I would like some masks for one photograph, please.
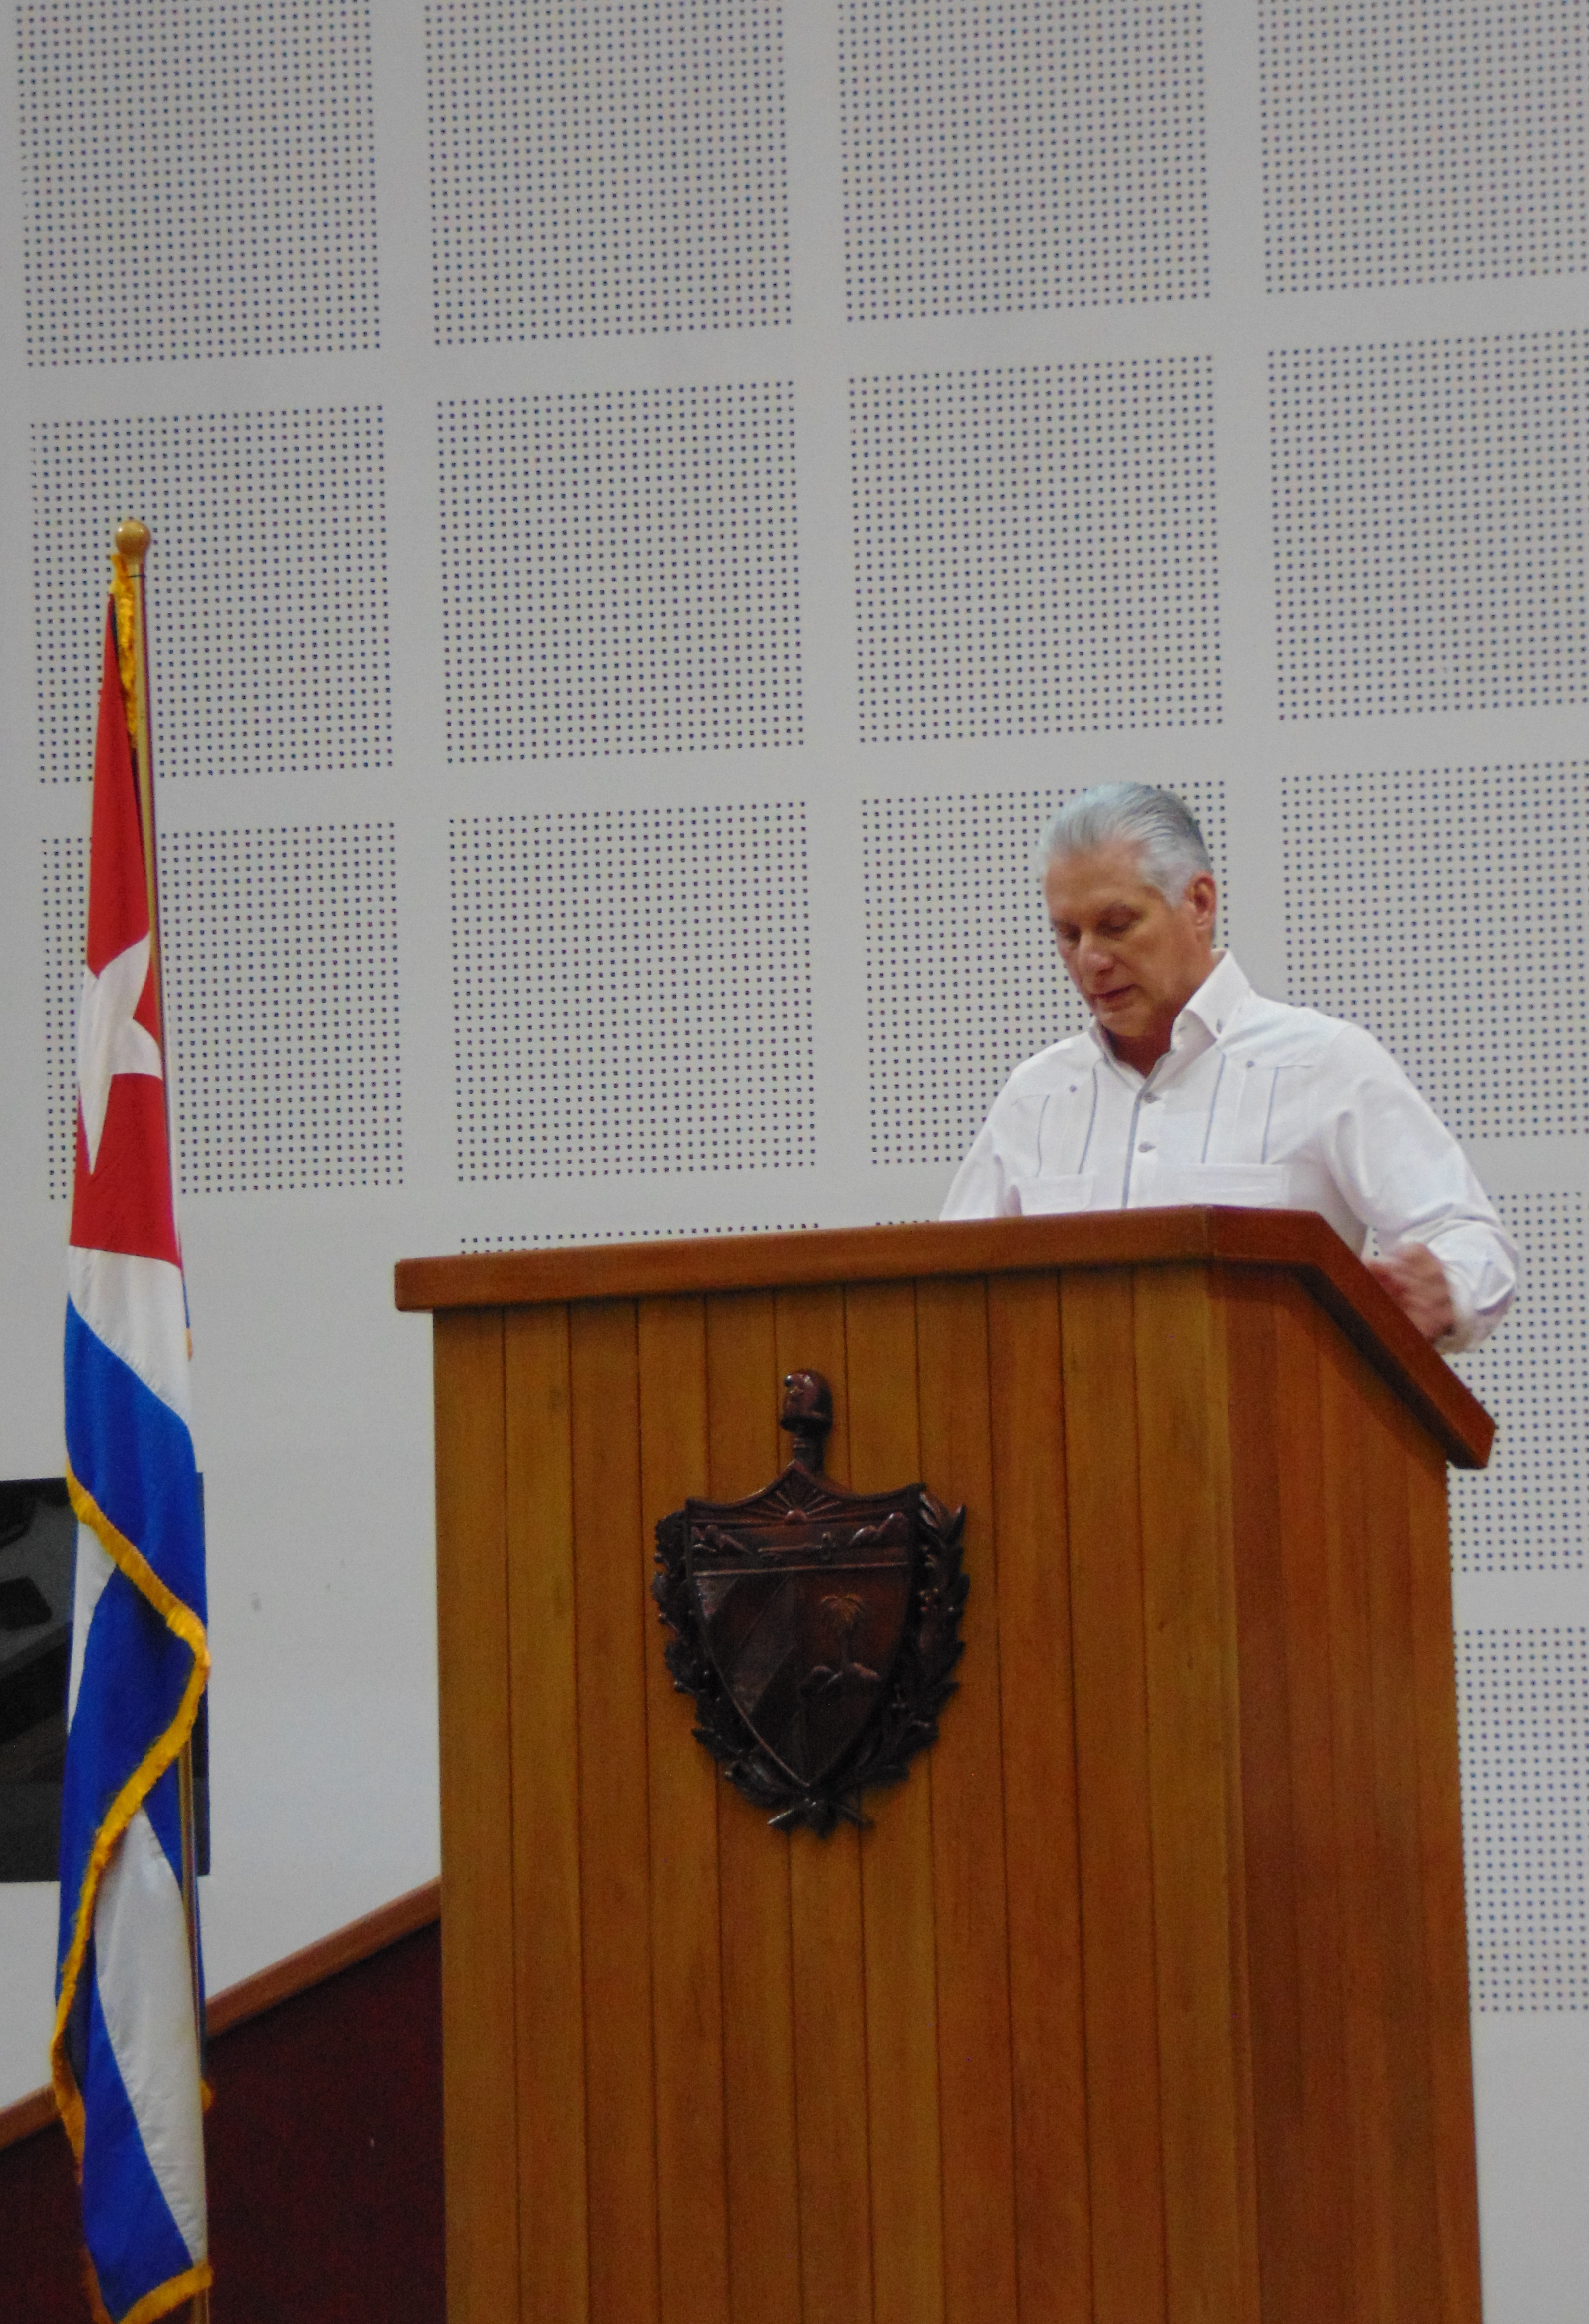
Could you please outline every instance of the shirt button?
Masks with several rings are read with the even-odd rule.
[[[1150,1153],[1154,1150],[1152,1141],[1142,1141],[1139,1143],[1138,1151],[1142,1154]]]

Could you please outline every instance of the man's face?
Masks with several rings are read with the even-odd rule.
[[[1174,1019],[1211,972],[1216,890],[1211,873],[1196,874],[1183,899],[1173,905],[1143,877],[1137,847],[1119,840],[1090,852],[1056,859],[1049,864],[1044,880],[1045,899],[1066,969],[1103,1030],[1126,1060],[1144,1071],[1169,1048]]]

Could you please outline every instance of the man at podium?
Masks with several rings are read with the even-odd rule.
[[[1030,1057],[1011,1074],[954,1181],[942,1215],[948,1219],[1197,1204],[1308,1209],[1322,1214],[1355,1253],[1373,1228],[1384,1254],[1371,1268],[1420,1331],[1446,1351],[1473,1347],[1502,1318],[1516,1288],[1516,1250],[1457,1144],[1386,1050],[1362,1028],[1255,993],[1230,951],[1214,949],[1217,888],[1199,825],[1181,800],[1143,783],[1120,783],[1087,789],[1057,813],[1042,839],[1043,891],[1065,967],[1093,1017],[1089,1028]]]

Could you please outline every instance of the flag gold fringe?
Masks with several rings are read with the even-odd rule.
[[[59,2111],[80,2164],[84,2136],[84,2104],[65,2054],[66,2027],[90,1936],[98,1888],[111,1857],[142,1803],[189,1739],[211,1665],[204,1627],[152,1570],[141,1552],[117,1529],[67,1463],[66,1483],[75,1515],[96,1535],[112,1560],[194,1655],[194,1664],[176,1714],[113,1801],[99,1826],[85,1870],[70,1944],[60,1969],[58,2005],[51,2047],[51,2077]]]
[[[112,595],[115,609],[118,668],[129,731],[136,742],[142,732],[140,693],[142,656],[139,651],[138,579],[121,553],[112,553]]]

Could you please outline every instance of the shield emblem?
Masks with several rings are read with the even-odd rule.
[[[823,1472],[822,1444],[832,1420],[831,1395],[820,1375],[799,1371],[787,1377],[783,1425],[796,1435],[795,1458],[762,1491],[730,1504],[692,1499],[658,1523],[655,1595],[667,1637],[666,1659],[677,1689],[694,1697],[699,1720],[694,1732],[747,1799],[772,1810],[771,1823],[829,1832],[839,1820],[864,1823],[857,1801],[864,1788],[901,1781],[911,1754],[936,1739],[938,1714],[955,1689],[958,1619],[967,1584],[960,1568],[964,1510],[950,1511],[918,1482],[874,1496],[848,1493]]]
[[[882,1701],[903,1637],[916,1563],[915,1488],[899,1494],[848,1500],[842,1511],[792,1505],[775,1512],[762,1495],[741,1506],[687,1503],[688,1572],[705,1644],[728,1694],[761,1746],[802,1786],[817,1785],[836,1768]]]

